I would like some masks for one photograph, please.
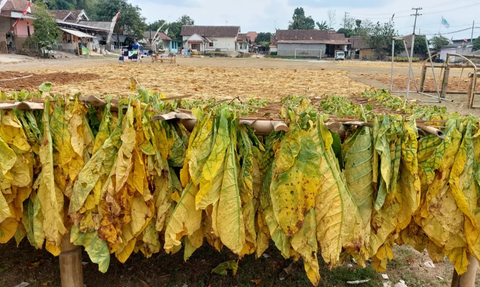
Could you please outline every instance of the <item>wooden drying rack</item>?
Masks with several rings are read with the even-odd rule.
[[[62,287],[83,287],[83,276],[82,265],[81,246],[74,246],[69,239],[71,234],[68,233],[63,236],[62,243],[62,251],[60,255],[60,272]],[[238,119],[241,124],[250,126],[254,130],[257,135],[267,135],[274,131],[289,131],[288,125],[280,118],[276,116],[268,116],[256,115],[258,116],[242,117]],[[198,121],[189,110],[179,109],[178,112],[172,112],[165,114],[160,114],[162,112],[151,110],[159,115],[153,117],[152,121],[162,120],[166,121],[173,120],[179,120],[191,132]],[[0,101],[0,110],[10,110],[14,109],[27,110],[44,110],[44,99],[34,99],[26,102],[4,101]],[[459,287],[474,287],[475,275],[478,264],[477,260],[471,260],[467,273],[461,276],[455,275],[452,281],[452,286]],[[340,118],[333,116],[326,122],[326,127],[333,131],[338,132],[344,126],[372,126],[371,124],[360,121],[352,117]],[[417,120],[417,128],[425,133],[436,135],[441,138],[445,137],[444,133],[440,130],[434,127],[426,125],[424,121]],[[85,97],[79,97],[81,101],[96,107],[104,107],[108,104],[106,99],[94,96],[89,96]],[[111,99],[111,105],[113,110],[118,110],[118,99]],[[180,96],[162,99],[164,101],[181,99],[191,97],[189,96]]]

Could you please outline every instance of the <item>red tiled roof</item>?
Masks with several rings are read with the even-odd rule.
[[[71,11],[69,10],[50,10],[50,12],[54,15],[56,19],[60,20],[64,20],[69,14],[70,16]]]
[[[151,39],[155,36],[156,32],[156,31],[151,30],[153,31],[144,31],[144,38],[149,40]],[[163,40],[168,41],[173,41],[170,37],[162,32],[159,32],[157,36],[158,37]]]
[[[181,35],[184,36],[190,36],[194,34],[198,34],[203,37],[237,37],[240,30],[240,26],[196,26],[186,25],[182,26]]]
[[[245,33],[239,33],[237,39],[238,42],[247,42],[247,34]]]
[[[2,9],[1,14],[3,16],[10,16],[12,11],[13,12],[22,12],[26,9],[29,2],[30,1],[22,0],[9,0]],[[36,5],[32,3],[32,13],[33,13],[36,7]]]
[[[71,17],[76,20],[77,20],[78,16],[84,11],[82,10],[50,10],[51,13],[59,20],[65,20],[65,19],[71,12]]]
[[[258,34],[257,32],[253,32],[251,31],[247,33],[247,38],[251,38],[249,39],[253,42],[255,42],[256,38],[257,38]]]

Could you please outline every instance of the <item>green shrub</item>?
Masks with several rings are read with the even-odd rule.
[[[396,62],[409,62],[409,61],[408,57],[395,57],[394,60]],[[419,62],[420,60],[421,59],[417,57],[413,57],[412,60],[412,62]],[[391,61],[391,57],[387,57],[388,61]]]

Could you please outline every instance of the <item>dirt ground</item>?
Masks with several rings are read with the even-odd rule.
[[[168,97],[190,95],[193,99],[213,97],[221,99],[239,96],[243,99],[257,97],[276,101],[288,95],[306,95],[310,96],[333,95],[351,96],[370,88],[389,88],[391,63],[349,61],[341,62],[291,61],[272,59],[180,58],[175,65],[149,62],[119,64],[116,59],[85,59],[39,60],[10,64],[1,64],[0,88],[2,92],[25,89],[34,90],[44,81],[54,82],[53,93],[80,93],[88,95],[117,94],[130,94],[129,86],[132,78],[136,79],[142,88],[157,90]],[[143,287],[166,286],[310,286],[302,264],[283,259],[274,247],[267,251],[268,256],[257,259],[253,256],[248,256],[240,261],[238,274],[223,276],[212,274],[211,270],[224,261],[235,259],[229,252],[218,253],[206,245],[194,253],[189,262],[183,262],[183,251],[173,256],[160,253],[146,260],[142,255],[134,255],[123,265],[113,258],[108,272],[102,275],[83,252],[85,286],[139,286]],[[428,255],[406,247],[396,246],[394,252],[396,257],[389,263],[388,280],[383,279],[381,274],[376,274],[371,266],[363,269],[350,262],[339,268],[331,271],[321,262],[322,286],[349,286],[346,281],[370,279],[369,282],[356,286],[381,286],[389,282],[391,286],[403,279],[408,286],[450,286],[453,269],[448,261],[435,264],[435,268],[427,267]],[[25,241],[16,249],[14,241],[0,246],[0,287],[8,287],[27,282],[32,286],[60,286],[58,259],[41,250],[35,250]],[[466,95],[449,95],[455,102],[443,102],[438,105],[449,107],[449,111],[480,116],[480,110],[466,109]],[[404,89],[409,66],[405,63],[397,63],[395,67],[395,89]],[[452,71],[451,89],[464,89],[466,76],[460,78],[460,70]],[[414,64],[415,75],[420,76],[421,64]],[[433,88],[433,77],[427,77],[427,89]],[[413,93],[412,98],[420,101],[430,99]],[[2,80],[28,76],[33,77],[9,81]]]
[[[212,273],[212,269],[223,262],[237,259],[234,255],[227,251],[219,253],[206,244],[195,252],[187,262],[183,262],[183,250],[174,255],[168,255],[162,252],[147,259],[140,254],[133,254],[124,265],[112,257],[108,272],[103,274],[98,271],[97,266],[90,261],[87,254],[82,252],[84,283],[87,287],[143,287],[166,286],[273,286],[285,287],[298,286],[311,286],[301,262],[286,261],[273,245],[263,256],[257,260],[254,255],[240,259],[238,272],[235,276],[230,273],[224,276]],[[351,261],[338,268],[331,270],[320,260],[321,281],[319,287],[352,286],[346,281],[370,280],[366,283],[356,285],[364,287],[385,286],[393,286],[402,279],[410,287],[449,287],[453,272],[452,266],[447,260],[434,264],[434,269],[424,264],[430,260],[426,252],[421,253],[407,246],[396,246],[394,250],[395,258],[389,262],[387,273],[377,274],[369,263],[364,270]],[[59,257],[54,257],[44,250],[36,250],[24,240],[17,249],[13,241],[0,246],[0,287],[13,287],[23,282],[29,283],[31,287],[60,286]],[[386,274],[389,279],[383,279],[382,274]]]

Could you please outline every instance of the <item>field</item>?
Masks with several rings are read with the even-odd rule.
[[[189,96],[193,99],[215,98],[220,100],[238,97],[242,100],[258,98],[276,101],[290,95],[306,95],[310,97],[329,95],[339,95],[353,97],[370,88],[385,88],[389,86],[390,63],[362,62],[322,62],[263,59],[186,59],[180,58],[175,65],[148,62],[120,64],[114,59],[39,61],[2,65],[0,76],[0,87],[2,92],[24,89],[35,90],[43,81],[51,81],[54,85],[52,92],[57,93],[96,95],[112,94],[121,95],[131,94],[130,85],[133,77],[138,83],[139,87],[162,92],[166,97]],[[217,253],[205,245],[194,254],[188,262],[183,262],[183,251],[173,256],[160,253],[147,260],[140,255],[133,256],[124,266],[114,259],[107,274],[101,274],[84,253],[84,270],[86,286],[243,286],[310,286],[301,263],[284,260],[274,246],[267,251],[268,256],[255,260],[254,256],[248,256],[241,261],[238,274],[223,276],[212,274],[211,270],[224,261],[235,259],[229,252]],[[361,270],[354,262],[346,262],[343,267],[330,272],[324,263],[321,267],[322,279],[321,286],[350,286],[345,282],[369,279],[367,283],[357,286],[381,286],[388,281],[392,286],[400,280],[406,281],[407,286],[449,286],[453,268],[447,260],[430,268],[425,265],[429,254],[418,252],[408,247],[395,247],[396,258],[390,262],[387,281],[374,272],[371,266]],[[0,246],[0,286],[14,286],[23,282],[29,282],[31,286],[60,286],[58,258],[54,258],[45,251],[35,250],[24,241],[17,250],[14,242]],[[396,89],[403,89],[408,69],[406,63],[396,64]],[[464,108],[465,96],[457,96],[455,103],[444,103],[450,110],[465,113],[477,113]],[[460,79],[460,72],[454,71],[451,89],[460,90],[465,88],[465,75]],[[433,77],[427,79],[427,89],[433,89]],[[420,75],[420,64],[414,67],[416,75]],[[425,99],[418,95],[412,96],[418,99]]]

